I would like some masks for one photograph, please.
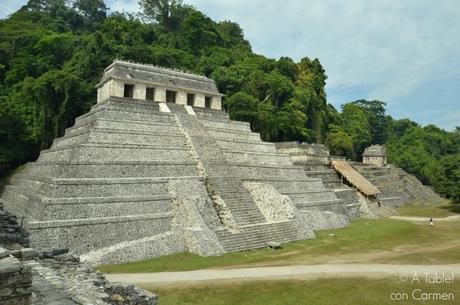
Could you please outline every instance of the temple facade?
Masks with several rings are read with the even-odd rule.
[[[96,86],[98,90],[97,97],[97,102],[99,103],[111,97],[120,97],[159,102],[162,103],[168,103],[220,110],[222,109],[222,94],[220,94],[213,80],[203,76],[186,73],[181,71],[148,65],[116,60],[109,66],[105,69],[101,80]]]
[[[376,166],[378,167],[382,167],[386,165],[387,163],[387,157],[386,152],[384,146],[380,145],[371,145],[370,147],[366,148],[362,156],[363,158],[363,164]]]

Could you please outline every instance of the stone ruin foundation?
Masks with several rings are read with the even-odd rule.
[[[223,253],[266,247],[269,242],[286,242],[314,237],[314,230],[346,226],[353,216],[343,200],[320,179],[307,176],[303,170],[291,162],[289,155],[278,152],[274,144],[261,141],[259,134],[251,131],[248,123],[230,120],[228,115],[221,110],[221,95],[213,81],[205,77],[173,70],[115,60],[105,71],[98,88],[98,101],[89,112],[77,118],[74,126],[67,129],[64,136],[55,140],[50,148],[41,152],[38,160],[27,164],[12,177],[1,198],[7,210],[22,219],[29,234],[31,246],[39,252],[52,248],[68,248],[84,261],[96,264],[126,262],[186,251],[202,255],[219,255]],[[274,212],[281,205],[290,213]],[[268,190],[272,196],[260,196]]]

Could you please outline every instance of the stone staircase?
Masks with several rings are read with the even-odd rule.
[[[393,206],[384,202],[383,201],[381,205],[379,208],[377,203],[373,202],[369,203],[369,209],[371,210],[372,214],[376,216],[378,218],[386,218],[392,216],[397,215],[397,212]]]
[[[173,114],[160,112],[157,103],[117,98],[112,98],[94,106],[90,112],[76,119],[75,125],[67,129],[63,137],[55,140],[53,144],[48,150],[43,150],[36,162],[27,164],[11,181],[12,185],[6,186],[2,198],[8,210],[17,215],[27,217],[29,229],[31,233],[33,246],[38,249],[70,247],[76,254],[126,241],[135,240],[171,231],[174,215],[168,190],[168,182],[172,180],[204,180],[198,173],[196,160],[191,160],[185,137],[179,131]]]
[[[290,220],[283,222],[264,224],[249,225],[241,228],[243,232],[235,233],[230,232],[227,230],[220,230],[216,231],[218,238],[222,243],[226,251],[230,252],[267,247],[267,243],[272,241],[282,243],[302,239],[302,238],[297,229]]]
[[[20,217],[25,217],[33,248],[40,250],[50,248],[69,248],[76,254],[84,254],[94,261],[120,262],[186,251],[206,255],[264,247],[270,242],[285,242],[314,237],[313,230],[345,226],[348,220],[344,204],[331,190],[325,188],[320,178],[307,177],[303,169],[292,164],[288,155],[278,153],[273,143],[262,142],[258,134],[251,132],[248,123],[232,121],[222,111],[194,108],[197,114],[182,105],[168,104],[132,99],[111,97],[93,106],[90,112],[76,119],[75,125],[67,129],[63,137],[55,140],[49,149],[42,151],[37,161],[26,165],[11,180],[12,184],[6,187],[1,199],[8,211]],[[269,186],[282,202],[287,196],[297,208],[295,217],[268,220],[267,212],[254,197],[254,190],[249,191],[246,184]],[[223,220],[215,197],[221,199],[234,222],[231,226]]]
[[[226,114],[221,113],[217,115],[209,110],[196,109],[197,115],[207,134],[212,135],[220,148],[227,162],[239,177],[243,181],[262,183],[273,185],[278,192],[289,197],[299,210],[308,210],[313,209],[321,211],[329,211],[343,216],[345,212],[343,201],[337,198],[332,191],[326,189],[319,178],[312,178],[306,177],[302,169],[292,164],[289,155],[278,152],[274,144],[261,141],[259,134],[251,131],[249,123],[231,121]]]
[[[282,142],[277,144],[278,151],[290,154],[293,164],[303,169],[307,177],[321,180],[324,186],[329,192],[333,191],[334,195],[345,203],[347,213],[350,218],[356,218],[360,216],[359,209],[359,202],[356,190],[343,183],[343,182],[337,173],[329,164],[329,154],[320,145],[310,144],[301,144],[294,142]]]
[[[235,169],[231,167],[225,154],[214,137],[208,133],[207,129],[198,118],[185,112],[182,106],[171,105],[172,111],[176,114],[181,126],[190,139],[206,174],[207,182],[219,195],[224,201],[237,225],[237,232],[228,228],[222,228],[215,231],[225,251],[230,252],[266,247],[270,241],[285,242],[302,239],[296,227],[289,221],[277,223],[268,223],[243,184],[243,181]],[[221,112],[208,110],[214,119],[217,117],[218,122],[230,120]],[[228,129],[221,128],[220,133],[232,135]],[[239,121],[235,125],[241,125]]]
[[[433,204],[441,202],[442,198],[429,188],[420,183],[414,176],[410,175],[401,169],[388,164],[386,167],[376,167],[355,162],[352,165],[355,169],[377,186],[381,192],[376,198],[382,202],[393,207],[398,207],[411,201],[417,200]]]

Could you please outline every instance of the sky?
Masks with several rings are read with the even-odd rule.
[[[269,0],[183,0],[187,4],[191,4],[216,21],[229,20],[239,23],[252,46],[254,52],[273,58],[288,56],[299,62],[302,57],[319,58],[328,76],[326,91],[329,102],[339,109],[342,104],[359,99],[380,100],[387,103],[387,112],[396,118],[409,118],[423,125],[433,123],[450,131],[460,124],[460,1],[454,0]],[[112,11],[138,12],[139,8],[136,0],[104,0]],[[4,18],[25,4],[27,0],[1,0],[0,18]]]

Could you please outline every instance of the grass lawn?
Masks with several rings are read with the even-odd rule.
[[[397,210],[399,215],[404,216],[409,216],[432,217],[445,217],[455,215],[460,215],[460,204],[455,204],[448,200],[446,200],[440,204],[434,205],[428,204],[423,204],[423,202],[415,202],[405,205]]]
[[[208,268],[221,268],[261,265],[281,265],[355,262],[360,263],[370,262],[377,263],[389,263],[425,264],[436,263],[443,264],[460,262],[460,222],[436,223],[435,227],[403,221],[385,219],[373,220],[359,219],[354,221],[347,228],[318,231],[316,239],[294,242],[284,245],[282,249],[274,251],[267,249],[261,249],[250,251],[231,253],[216,257],[202,257],[187,253],[181,253],[148,260],[124,264],[101,266],[97,269],[107,273],[126,273],[194,270]]]
[[[159,303],[163,305],[237,305],[311,305],[350,305],[421,304],[429,305],[450,304],[458,304],[460,297],[460,283],[450,284],[402,283],[396,275],[390,278],[377,278],[373,279],[356,277],[357,278],[341,278],[314,280],[290,280],[227,282],[190,286],[157,287],[149,286],[143,286],[159,295]],[[414,293],[416,298],[421,296],[420,292],[433,293],[442,293],[453,294],[454,300],[447,301],[439,300],[413,300],[412,293],[416,288],[421,290]],[[397,301],[390,298],[404,297],[407,293],[407,300]],[[447,297],[452,298],[452,294]],[[397,295],[393,293],[402,293]]]

